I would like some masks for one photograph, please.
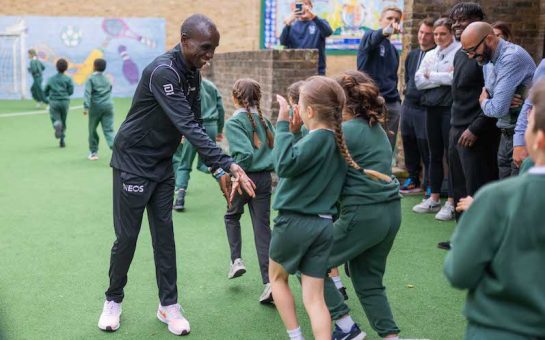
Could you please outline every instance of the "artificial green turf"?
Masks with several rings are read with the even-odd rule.
[[[87,160],[87,121],[78,108],[69,112],[67,126],[66,149],[60,149],[47,114],[9,117],[2,117],[3,113],[36,111],[31,101],[0,101],[0,320],[0,338],[13,339],[125,339],[172,338],[166,327],[154,317],[158,302],[152,251],[147,223],[145,219],[126,289],[121,327],[115,334],[103,333],[96,327],[108,282],[109,252],[113,241],[110,155],[101,136],[100,160],[93,162]],[[208,175],[193,171],[187,198],[186,213],[174,213],[180,299],[192,328],[189,339],[286,339],[286,332],[274,307],[262,306],[256,301],[262,288],[248,216],[243,219],[243,256],[249,270],[242,278],[227,281],[229,253],[223,221],[224,203],[216,185]],[[442,273],[445,252],[436,248],[436,242],[449,239],[455,224],[435,221],[432,215],[417,215],[410,212],[410,207],[418,202],[418,197],[403,198],[403,222],[388,263],[385,283],[395,317],[405,339],[462,339],[465,322],[461,314],[464,294],[449,287]],[[352,317],[369,333],[369,339],[380,339],[369,326],[353,291],[350,287],[348,305],[353,309]],[[312,339],[308,320],[304,313],[297,281],[292,280],[302,327],[308,339]],[[120,124],[130,105],[130,99],[116,99],[116,127]],[[73,100],[72,105],[81,105],[81,101]],[[343,276],[344,283],[351,287],[348,279]]]

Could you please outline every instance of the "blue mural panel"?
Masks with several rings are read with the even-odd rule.
[[[45,65],[44,80],[56,73],[55,62],[60,58],[65,58],[69,63],[68,75],[72,77],[75,85],[75,98],[83,95],[85,81],[93,71],[93,61],[97,58],[104,58],[108,64],[105,74],[110,78],[113,84],[113,96],[122,97],[132,96],[144,67],[156,57],[165,51],[165,20],[161,18],[118,18],[96,17],[60,17],[32,16],[14,17],[6,16],[0,18],[0,32],[21,32],[24,36],[24,50],[35,49],[38,53],[38,57]],[[26,73],[28,88],[32,82],[31,76]],[[26,89],[26,98],[30,97],[29,89]],[[25,52],[25,62],[28,66],[28,58]]]
[[[404,0],[313,0],[313,12],[320,17],[328,21],[334,32],[326,41],[326,50],[331,51],[357,51],[362,35],[369,29],[378,29],[381,13],[384,8],[395,6],[403,10]],[[291,13],[295,7],[295,0],[262,0],[263,39],[261,48],[276,48],[280,45],[279,38],[284,26],[283,22]],[[390,41],[401,51],[401,37],[397,35]]]

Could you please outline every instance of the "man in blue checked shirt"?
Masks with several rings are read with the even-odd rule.
[[[520,168],[521,164],[524,159],[528,157],[528,152],[526,148],[524,135],[527,127],[528,121],[528,114],[533,105],[529,97],[524,102],[524,104],[522,108],[516,124],[513,143],[513,162],[516,166]],[[540,80],[545,78],[545,59],[543,59],[537,68],[535,72],[532,80],[532,84],[536,84]]]
[[[498,119],[497,126],[502,132],[498,153],[498,166],[500,179],[518,174],[518,168],[513,163],[513,139],[515,127],[520,111],[520,107],[511,109],[511,102],[515,94],[524,95],[529,87],[536,68],[535,63],[530,55],[523,48],[495,36],[491,25],[484,22],[475,22],[468,26],[462,35],[462,50],[468,57],[476,60],[479,64],[484,65],[483,69],[485,81],[485,87],[482,92],[479,101],[484,115]]]

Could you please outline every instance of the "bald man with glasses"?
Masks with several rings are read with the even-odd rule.
[[[522,107],[511,108],[511,103],[514,95],[518,94],[524,97],[531,83],[536,67],[535,63],[529,53],[521,47],[496,36],[491,25],[485,22],[475,22],[470,24],[461,36],[462,52],[466,54],[468,58],[476,60],[479,65],[483,66],[485,86],[482,90],[479,101],[482,110],[485,115],[497,119],[497,126],[501,132],[500,144],[498,150],[498,167],[500,179],[509,177],[518,174],[518,168],[513,163],[513,139],[515,126]]]

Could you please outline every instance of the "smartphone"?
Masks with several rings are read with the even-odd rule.
[[[296,2],[295,5],[295,14],[297,15],[301,15],[303,11],[303,2]]]

